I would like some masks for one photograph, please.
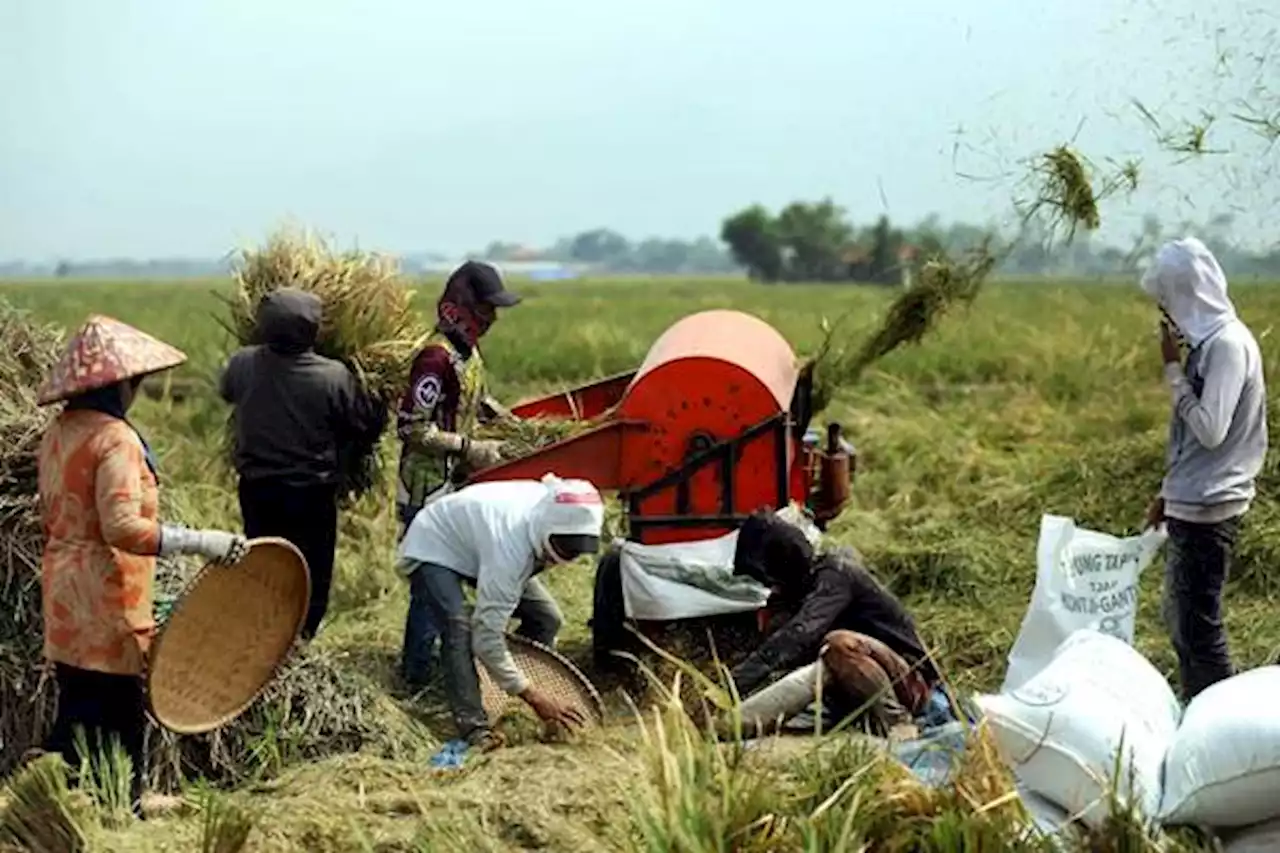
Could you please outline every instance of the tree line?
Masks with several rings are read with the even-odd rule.
[[[717,239],[706,235],[691,239],[652,237],[636,241],[604,226],[565,237],[542,249],[498,240],[467,256],[499,262],[544,262],[574,267],[583,274],[738,275],[769,283],[807,281],[898,285],[921,263],[937,253],[964,251],[998,230],[991,226],[960,222],[945,223],[936,213],[913,225],[894,224],[886,215],[864,224],[851,222],[845,210],[827,197],[816,201],[793,201],[775,214],[755,203],[724,218]],[[1202,223],[1184,222],[1169,226],[1150,214],[1127,245],[1108,245],[1082,231],[1069,244],[1050,240],[1050,230],[1042,221],[1028,221],[1018,241],[1003,256],[996,272],[1013,276],[1057,275],[1088,278],[1133,275],[1139,261],[1149,256],[1164,238],[1196,234],[1216,253],[1230,276],[1280,279],[1280,244],[1258,253],[1239,247],[1232,238],[1233,216],[1222,213]],[[226,259],[179,259],[64,261],[45,267],[18,263],[0,264],[0,277],[109,277],[186,278],[227,274]],[[446,268],[457,259],[436,254],[412,254],[401,257],[405,271],[413,275]]]

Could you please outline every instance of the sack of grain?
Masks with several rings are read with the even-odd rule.
[[[1122,538],[1076,526],[1072,519],[1053,515],[1042,516],[1037,554],[1037,575],[1031,602],[1009,656],[1009,665],[1001,692],[1009,692],[1027,681],[1051,661],[1056,649],[1075,631],[1086,628],[1110,634],[1132,645],[1138,599],[1138,581],[1166,538],[1163,532],[1151,531],[1135,537]]]
[[[1013,692],[978,697],[975,701],[987,719],[996,741],[1023,788],[1076,815],[1089,827],[1099,827],[1109,815],[1111,794],[1122,804],[1135,806],[1144,815],[1155,817],[1160,805],[1162,767],[1166,750],[1175,735],[1182,708],[1161,673],[1124,641],[1086,628],[1071,634],[1042,670]]]
[[[1280,817],[1280,713],[1280,666],[1267,666],[1242,673],[1213,685],[1196,696],[1188,705],[1166,757],[1165,777],[1160,816],[1163,823],[1225,827],[1242,827]]]
[[[1280,817],[1266,822],[1222,833],[1220,837],[1223,853],[1274,853],[1280,849]]]

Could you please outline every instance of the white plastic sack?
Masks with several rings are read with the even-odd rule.
[[[1263,823],[1237,829],[1221,834],[1222,847],[1223,853],[1275,853],[1280,850],[1280,818]]]
[[[1160,816],[1163,823],[1220,827],[1242,827],[1280,817],[1280,699],[1280,666],[1268,666],[1243,672],[1215,684],[1198,694],[1189,704],[1166,758],[1165,785]]]
[[[1051,849],[1064,851],[1070,849],[1072,843],[1078,841],[1078,833],[1070,821],[1071,815],[1060,807],[1040,796],[1031,792],[1018,782],[1017,792],[1032,823],[1023,838],[1035,837],[1049,842]]]
[[[1017,688],[1046,666],[1061,643],[1075,631],[1086,628],[1112,635],[1131,645],[1134,637],[1139,578],[1167,537],[1163,530],[1148,532],[1135,537],[1124,538],[1077,527],[1072,519],[1053,515],[1042,515],[1037,554],[1037,577],[1031,602],[1009,656],[1009,664],[1001,693]]]
[[[1130,802],[1145,815],[1153,818],[1160,808],[1162,764],[1176,731],[1181,710],[1175,695],[1159,671],[1123,640],[1085,628],[1072,634],[1043,669],[1014,691],[1006,694],[980,696],[976,700],[1005,758],[1009,761],[1021,787],[1062,808],[1090,827],[1098,827],[1108,815],[1112,790],[1120,802]]]
[[[678,574],[702,574],[709,580],[729,580],[733,571],[733,556],[738,535],[736,531],[717,538],[661,545],[646,545],[626,540],[621,544],[620,570],[626,617],[631,619],[648,620],[676,620],[758,610],[767,602],[769,590],[761,584],[754,584],[755,594],[749,597],[728,597],[672,578]],[[750,589],[750,585],[742,584],[741,589]]]
[[[766,587],[748,578],[733,577],[733,558],[739,532],[735,531],[723,536],[687,542],[658,545],[646,545],[630,541],[621,542],[620,568],[625,614],[630,619],[667,621],[755,611],[765,606],[769,592]],[[821,532],[796,506],[789,505],[776,513],[778,517],[799,527],[815,547],[821,540]]]

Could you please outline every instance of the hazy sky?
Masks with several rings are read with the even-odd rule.
[[[1253,66],[1247,56],[1275,20],[1266,0],[1205,2],[1134,0],[929,0],[871,4],[853,0],[647,0],[637,3],[554,0],[351,0],[0,0],[0,258],[218,255],[292,218],[373,249],[461,252],[500,238],[544,245],[558,236],[605,224],[633,237],[715,235],[724,214],[756,200],[770,206],[830,194],[860,221],[882,213],[911,222],[929,213],[974,220],[1008,215],[1012,180],[975,182],[955,173],[1019,172],[1019,159],[1072,138],[1089,157],[1148,157],[1143,193],[1103,213],[1121,235],[1145,209],[1173,220],[1232,205],[1253,238],[1280,196],[1259,139],[1234,132],[1219,137],[1237,152],[1176,166],[1127,104],[1131,96],[1191,119],[1202,105],[1218,110],[1248,74],[1271,73],[1280,65]],[[1225,46],[1231,71],[1214,76],[1216,56]]]

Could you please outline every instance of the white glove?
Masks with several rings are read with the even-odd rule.
[[[215,530],[195,530],[175,525],[164,525],[161,532],[160,555],[186,554],[203,556],[216,564],[227,566],[234,565],[244,558],[249,550],[247,540],[241,535]]]
[[[495,465],[503,460],[503,442],[490,440],[470,440],[464,444],[464,450],[466,461],[472,466],[479,469]]]

